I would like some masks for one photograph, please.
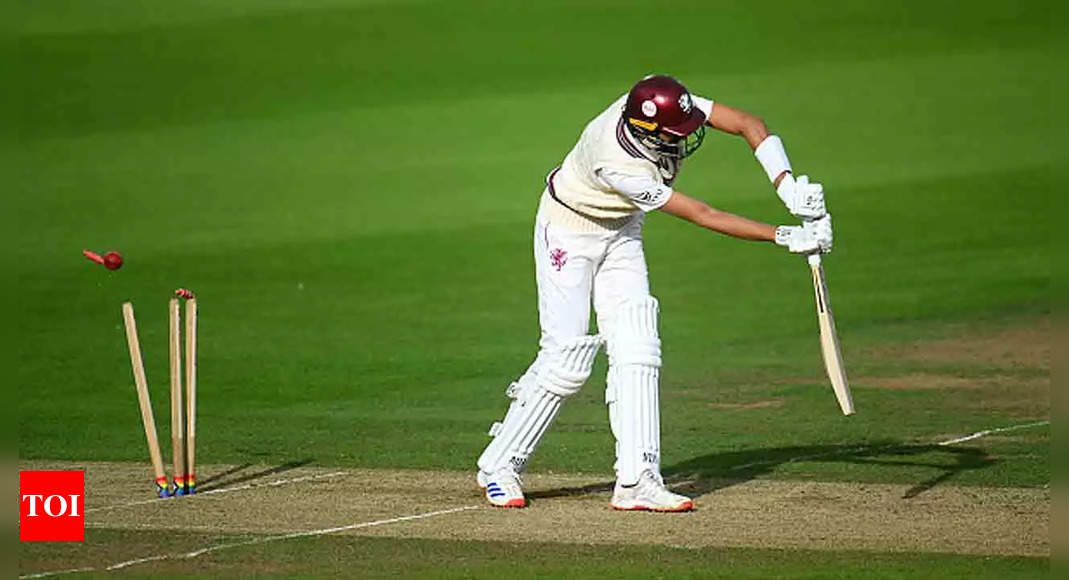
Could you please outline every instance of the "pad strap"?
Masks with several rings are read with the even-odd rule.
[[[522,472],[541,439],[559,411],[563,398],[536,385],[526,388],[511,405],[503,422],[497,424],[490,430],[494,437],[478,460],[478,466],[484,473],[491,473],[508,466],[517,473]]]
[[[603,341],[600,336],[583,336],[568,341],[554,351],[542,352],[523,377],[509,386],[505,393],[512,401],[503,421],[492,425],[489,432],[494,438],[479,458],[478,465],[483,472],[490,473],[508,466],[518,473],[522,471],[558,412],[564,399],[578,391],[590,375],[595,357]]]

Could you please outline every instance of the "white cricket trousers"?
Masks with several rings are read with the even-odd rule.
[[[612,230],[593,226],[561,205],[547,193],[543,194],[534,230],[534,250],[541,332],[539,355],[520,382],[535,374],[549,354],[590,333],[591,302],[596,313],[598,334],[605,338],[610,363],[607,380],[606,397],[612,431],[616,439],[616,469],[618,482],[625,485],[635,484],[645,469],[660,477],[660,423],[659,410],[660,342],[657,329],[657,302],[650,294],[647,268],[641,233],[646,214],[639,213]]]
[[[560,203],[544,193],[536,221],[534,235],[534,251],[540,325],[541,329],[540,351],[552,350],[571,339],[589,334],[591,301],[597,316],[597,331],[605,337],[613,336],[614,315],[620,305],[629,300],[640,300],[650,297],[647,267],[642,242],[642,226],[646,215],[639,213],[618,231],[580,231],[569,224],[554,225],[545,215],[559,215],[559,207],[548,211],[545,205]]]

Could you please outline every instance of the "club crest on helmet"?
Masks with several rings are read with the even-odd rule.
[[[679,98],[678,102],[680,107],[684,113],[690,114],[692,106],[692,101],[689,93],[682,93]]]

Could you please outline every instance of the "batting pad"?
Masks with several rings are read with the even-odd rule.
[[[659,379],[659,368],[645,366],[611,367],[607,378],[611,386],[608,390],[610,423],[616,440],[616,467],[618,483],[628,486],[637,483],[642,472],[647,469],[659,475],[660,452]]]
[[[661,362],[661,346],[657,331],[658,305],[656,298],[650,297],[640,300],[630,301],[621,306],[615,317],[614,333],[610,341],[610,366],[607,378],[606,401],[609,408],[610,424],[616,440],[616,467],[618,483],[628,486],[637,483],[642,472],[647,469],[659,475],[660,453],[659,379]]]
[[[613,333],[609,340],[610,365],[642,365],[656,367],[661,367],[661,343],[658,332],[658,302],[656,298],[649,296],[644,298],[625,302],[618,308],[614,316]]]
[[[527,461],[537,447],[545,432],[556,416],[564,399],[578,391],[591,373],[593,362],[602,342],[601,336],[584,336],[568,342],[555,351],[541,353],[533,367],[518,382],[512,383],[506,393],[513,400],[503,421],[492,426],[489,433],[494,437],[477,462],[480,470],[490,474],[504,467],[510,467],[518,473],[524,469]]]
[[[563,397],[537,387],[526,391],[511,405],[504,422],[500,424],[493,439],[478,460],[478,466],[483,472],[491,473],[508,466],[518,473],[523,471],[529,457],[533,453],[545,432],[559,411]]]
[[[561,346],[558,350],[549,354],[544,363],[540,365],[538,373],[538,384],[544,388],[563,397],[571,396],[577,392],[589,377],[592,370],[594,360],[603,340],[600,336],[584,336],[570,341]]]

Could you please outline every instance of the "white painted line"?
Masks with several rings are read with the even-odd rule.
[[[119,509],[162,502],[185,501],[203,496],[234,492],[260,488],[275,487],[297,483],[347,475],[346,471],[338,471],[329,473],[282,479],[272,481],[264,483],[252,483],[226,488],[212,489],[179,498],[155,498],[126,503],[85,509],[85,513],[89,513]]]
[[[28,579],[48,577],[70,574],[95,571],[95,568],[91,567],[85,567],[59,571],[38,573],[23,576],[19,576],[19,579]]]
[[[106,567],[104,570],[108,571],[112,571],[143,563],[164,560],[172,557],[168,555],[156,555],[158,556],[153,556],[136,559],[123,562]]]
[[[348,525],[339,527],[293,533],[275,536],[270,536],[246,541],[220,545],[204,548],[174,557],[187,559],[197,557],[206,553],[237,547],[252,545],[303,537],[321,536],[339,532],[427,518],[439,515],[444,515],[476,509],[481,506],[472,505],[400,517]]]
[[[1002,428],[998,428],[980,431],[966,436],[940,442],[936,445],[946,446],[971,440],[986,436],[995,433],[1008,432],[1040,426],[1050,425],[1050,420],[1048,420],[1016,425]]]
[[[118,570],[149,562],[173,559],[191,559],[209,553],[240,547],[286,540],[295,538],[321,536],[346,531],[422,519],[437,516],[472,510],[481,507],[476,505],[465,506],[386,519],[352,524],[344,526],[263,537],[245,541],[210,546],[182,554],[169,554],[149,556],[121,562],[99,569],[91,567],[52,572],[46,572],[18,577],[22,579],[40,578],[80,572],[109,571]]]
[[[790,463],[828,457],[856,454],[869,451],[877,451],[902,447],[904,444],[893,444],[875,447],[863,446],[850,449],[845,449],[817,454],[795,456],[781,460],[765,460],[732,466],[729,470],[736,471],[762,466]],[[938,446],[948,446],[980,438],[992,434],[1013,431],[1035,427],[1049,425],[1049,420],[1040,421],[978,431],[969,435],[935,443]]]

